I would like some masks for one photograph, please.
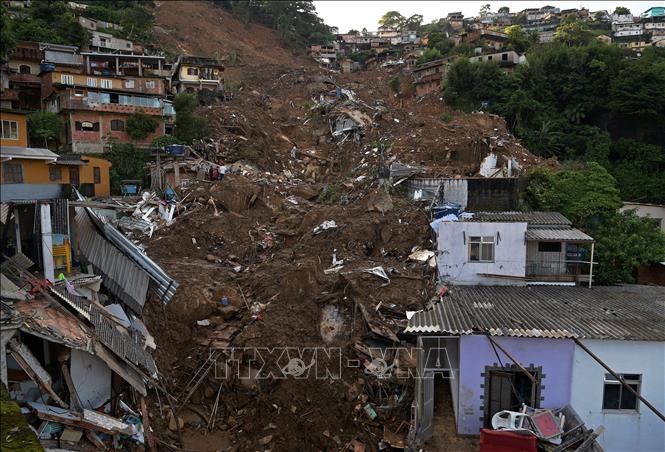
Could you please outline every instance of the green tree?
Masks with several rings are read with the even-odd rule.
[[[126,133],[134,140],[145,140],[149,135],[155,131],[160,124],[160,121],[153,116],[147,114],[140,110],[128,116],[126,123]]]
[[[508,37],[507,43],[508,48],[514,50],[519,53],[524,53],[531,45],[531,41],[529,36],[525,30],[519,25],[512,25],[508,27],[503,31]]]
[[[503,6],[505,7],[500,7],[498,10],[498,12],[504,14],[508,14],[510,11],[509,7]]]
[[[416,64],[418,65],[422,64],[442,58],[442,54],[437,49],[433,48],[428,48],[423,51],[421,56],[417,59]]]
[[[9,18],[7,14],[5,5],[3,4],[0,8],[0,57],[4,56],[11,49],[15,46],[15,38]]]
[[[404,20],[404,22],[403,29],[408,30],[418,30],[420,27],[423,21],[423,16],[418,14],[415,14]]]
[[[195,115],[195,110],[198,105],[198,100],[196,94],[184,92],[175,96],[173,104],[176,114],[176,119],[174,135],[184,143],[191,144],[193,140],[202,138],[207,134],[208,124],[206,118]]]
[[[618,6],[620,7],[616,7],[613,14],[618,15],[627,15],[631,14],[631,12],[629,8]]]
[[[569,46],[577,46],[589,44],[593,38],[593,34],[584,21],[576,20],[568,21],[564,20],[561,25],[558,26],[555,32],[555,40],[566,44]]]
[[[491,8],[491,5],[489,4],[485,4],[480,7],[480,15],[483,16],[490,12]]]
[[[55,140],[57,150],[58,140],[63,129],[63,123],[61,118],[58,114],[46,111],[41,111],[30,114],[28,117],[28,128],[30,137],[41,145],[43,143],[44,147],[48,149],[48,144],[49,140]]]
[[[405,24],[406,18],[401,14],[397,11],[387,11],[379,20],[380,25],[400,30],[402,30]]]
[[[395,94],[395,95],[399,96],[401,92],[400,87],[400,81],[399,77],[396,76],[389,81],[389,85],[391,89]]]
[[[665,261],[665,236],[654,219],[638,217],[633,210],[619,213],[613,212],[605,215],[597,221],[590,231],[596,242],[594,260],[598,262],[598,266],[594,266],[595,272],[594,279],[598,284],[634,283],[634,272],[640,265]]]
[[[608,214],[617,210],[622,205],[615,179],[609,174],[605,168],[593,161],[578,169],[570,169],[559,171],[554,171],[543,168],[537,168],[529,174],[525,198],[528,204],[535,210],[556,211],[560,212],[578,226],[584,226],[592,217]]]
[[[134,179],[143,180],[146,175],[146,171],[145,167],[148,160],[148,155],[147,151],[136,149],[132,144],[120,143],[114,143],[111,147],[111,151],[104,154],[104,157],[111,162],[110,176],[111,188],[114,193],[119,193],[122,179]]]

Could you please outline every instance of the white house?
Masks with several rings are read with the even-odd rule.
[[[437,233],[437,260],[440,282],[464,285],[519,285],[547,283],[572,284],[589,281],[591,270],[586,275],[589,254],[593,253],[593,238],[579,230],[571,227],[571,222],[558,212],[480,212],[462,214],[457,221],[435,220],[432,225]],[[586,249],[591,244],[591,250]]]

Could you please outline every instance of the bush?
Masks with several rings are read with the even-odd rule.
[[[147,114],[140,110],[128,116],[126,124],[126,132],[134,140],[145,140],[149,135],[155,131],[160,124],[160,121],[153,116]]]

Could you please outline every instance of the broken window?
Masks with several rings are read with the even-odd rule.
[[[471,236],[469,239],[469,262],[494,262],[494,236]]]
[[[541,252],[557,252],[557,253],[561,252],[562,248],[562,246],[561,242],[538,242],[538,251]]]
[[[603,403],[602,410],[630,410],[637,411],[638,405],[638,400],[636,396],[619,382],[615,377],[606,372],[604,380]],[[641,375],[637,374],[621,374],[621,376],[628,385],[638,394],[640,393],[641,379]]]

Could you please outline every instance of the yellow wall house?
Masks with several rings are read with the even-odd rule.
[[[106,197],[110,195],[109,170],[112,164],[103,158],[94,157],[59,155],[47,149],[41,148],[31,148],[27,146],[27,122],[24,114],[17,112],[0,111],[2,127],[2,138],[0,142],[0,202],[7,202],[21,200],[38,200],[63,198],[65,185],[76,185],[86,196]]]

